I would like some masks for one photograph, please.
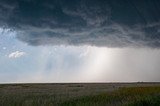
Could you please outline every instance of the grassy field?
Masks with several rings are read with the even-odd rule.
[[[75,84],[67,83],[60,83],[58,84],[1,84],[0,87],[0,106],[160,106],[160,83],[84,83],[86,84],[80,83]]]

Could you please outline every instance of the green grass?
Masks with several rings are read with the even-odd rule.
[[[41,87],[37,85],[21,85],[11,86],[6,85],[0,88],[0,106],[111,106],[160,106],[160,86],[142,87],[125,87],[113,90],[114,91],[105,91],[93,94],[89,93],[87,94],[89,95],[82,94],[84,95],[79,95],[83,92],[80,91],[82,90],[85,92],[91,92],[90,88],[87,90],[85,89],[86,85],[84,86],[75,85],[73,86],[69,86],[67,91],[64,91],[68,85],[67,84],[62,90],[62,85],[61,87],[57,88],[56,87],[50,88],[51,86],[44,87],[45,85]],[[99,90],[98,87],[95,89]]]
[[[111,92],[109,93],[105,93],[93,96],[87,96],[79,98],[66,101],[60,104],[62,106],[104,106],[108,105],[129,106],[160,106],[160,87],[133,87],[131,88],[122,88],[116,91]]]

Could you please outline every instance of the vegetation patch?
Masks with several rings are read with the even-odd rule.
[[[134,106],[158,106],[159,103],[160,105],[160,87],[133,87],[131,88],[121,88],[118,90],[108,93],[103,93],[98,95],[92,96],[87,96],[70,100],[64,102],[59,105],[64,106],[98,106],[111,105]]]
[[[104,89],[104,85],[97,84],[97,88],[96,85],[86,85],[88,84],[82,86],[87,86],[87,89],[86,89],[79,87],[74,87],[72,88],[68,86],[70,85],[35,85],[18,85],[14,86],[8,85],[2,86],[4,85],[0,85],[0,106],[111,106],[140,106],[159,106],[160,102],[160,86],[136,87],[138,86],[132,87],[118,87],[118,88],[111,91],[103,91],[105,90],[101,89],[103,87]],[[79,86],[77,85],[71,85],[74,86]],[[108,87],[110,86],[105,86]]]

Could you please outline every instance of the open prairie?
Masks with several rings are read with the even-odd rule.
[[[139,82],[141,83],[57,83],[35,84],[1,84],[0,87],[0,106],[91,106],[120,105],[135,106],[140,105],[138,106],[145,105],[160,105],[160,83],[143,83]]]

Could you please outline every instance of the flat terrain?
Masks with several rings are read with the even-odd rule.
[[[61,83],[31,84],[1,84],[0,87],[0,106],[104,106],[109,105],[113,106],[115,105],[138,106],[144,105],[145,106],[151,106],[149,105],[156,106],[160,106],[160,83],[144,83],[140,82],[142,83]]]

